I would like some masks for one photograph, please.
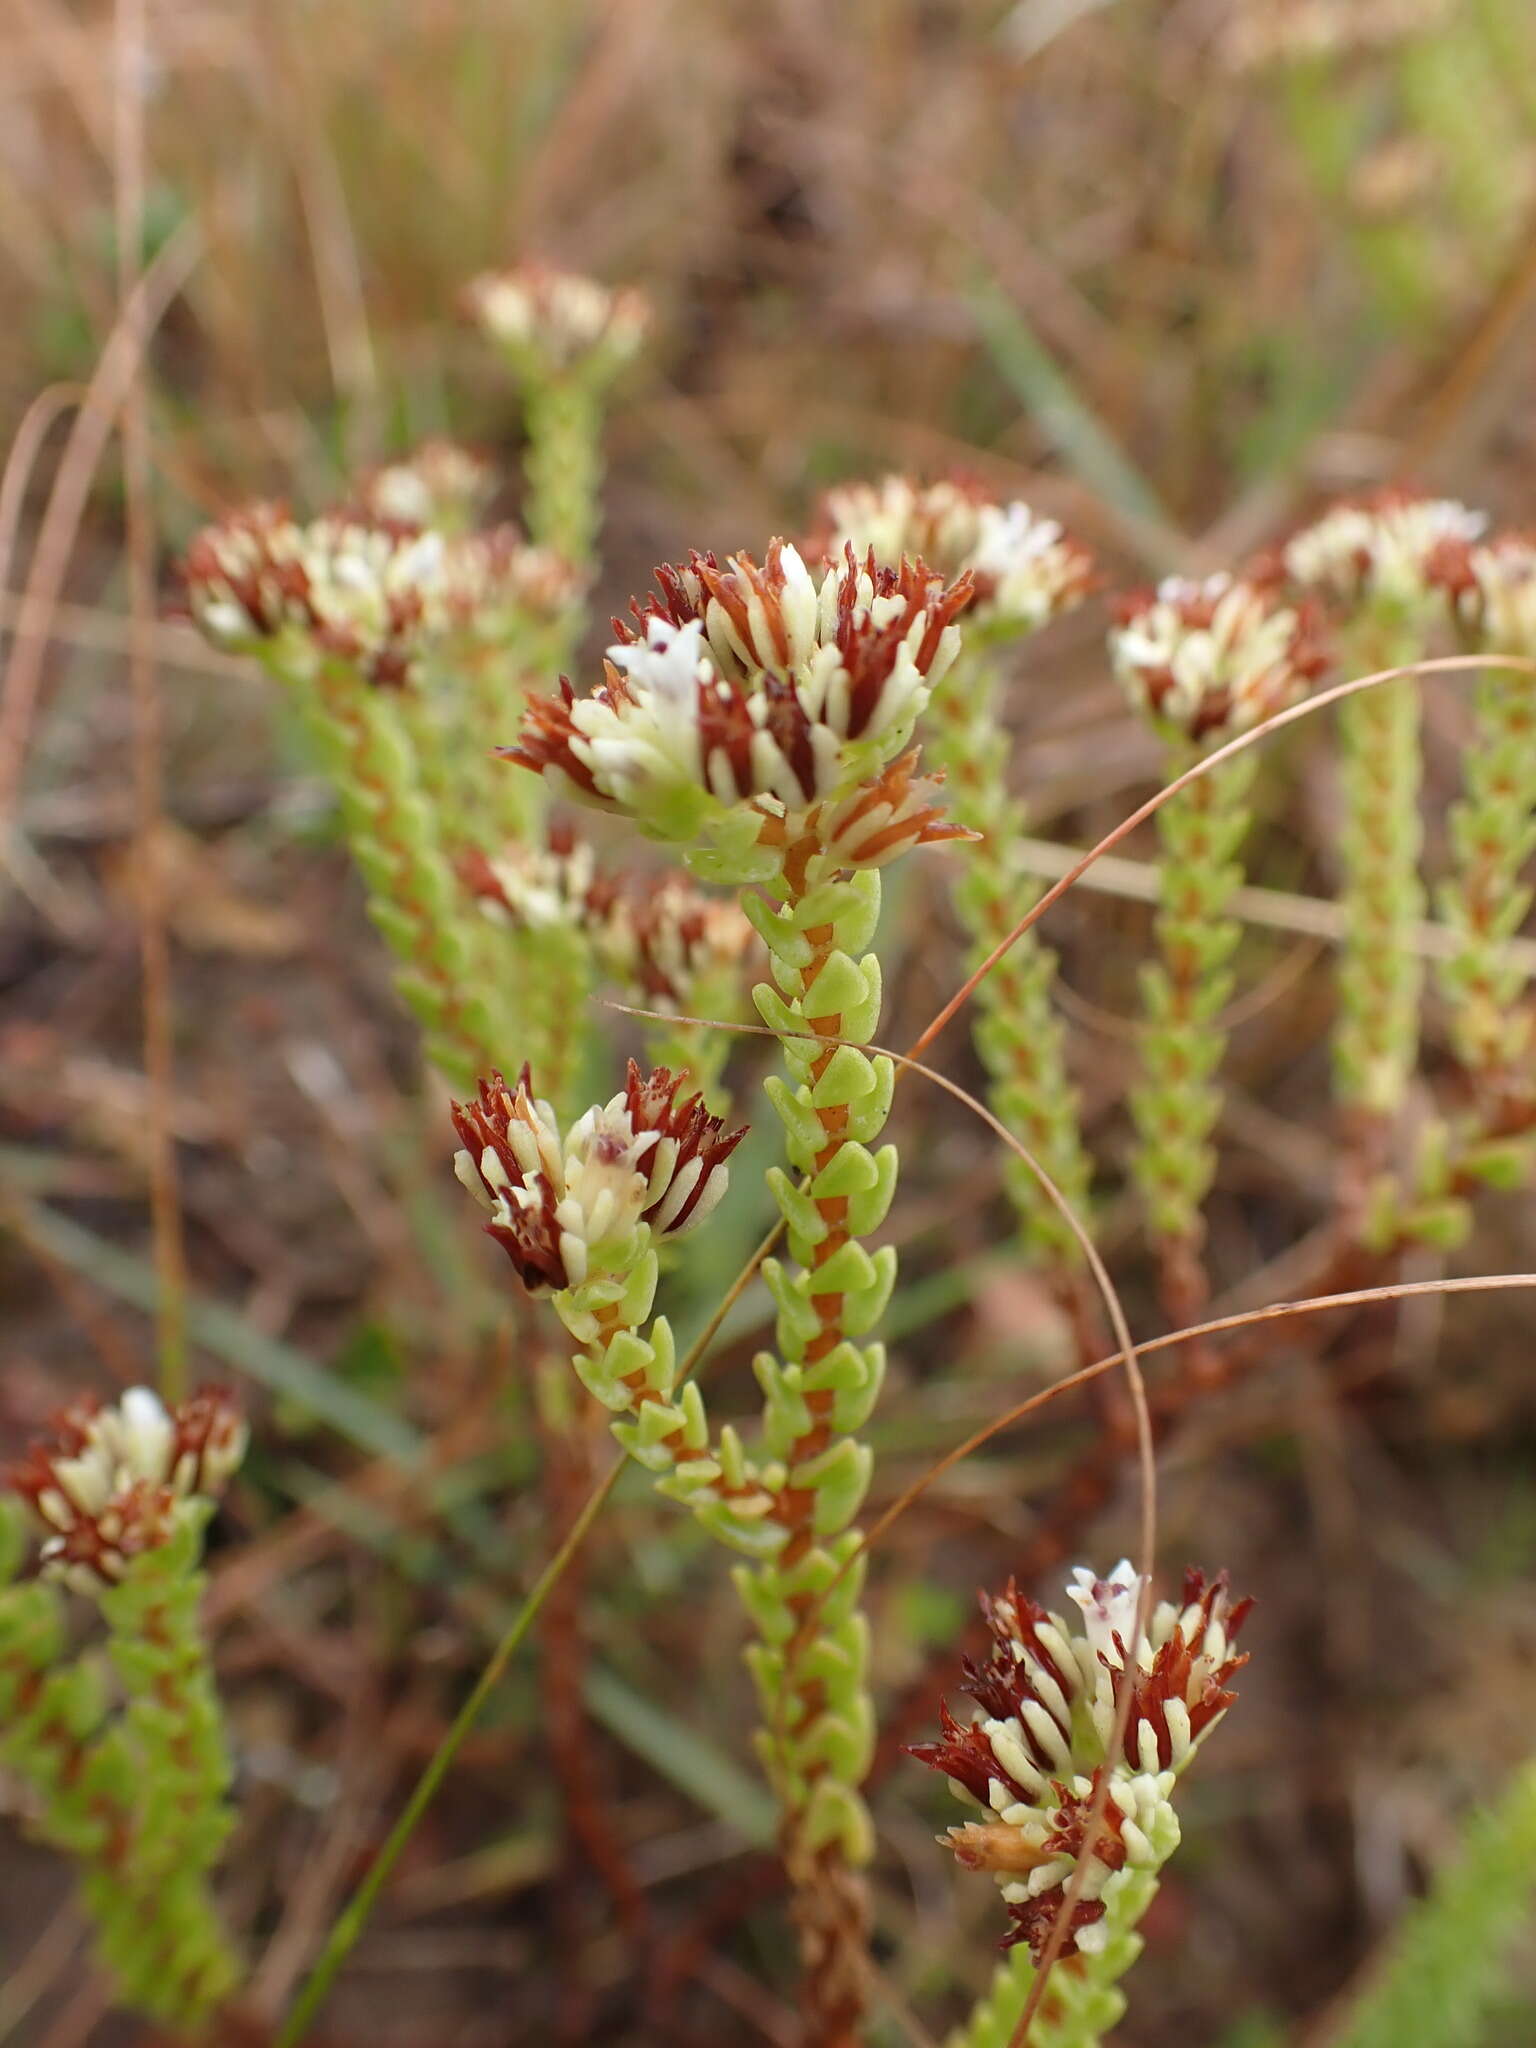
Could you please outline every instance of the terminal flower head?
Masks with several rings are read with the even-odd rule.
[[[188,548],[181,570],[188,611],[209,642],[229,652],[262,654],[280,673],[308,676],[330,661],[343,663],[379,687],[405,687],[417,681],[424,658],[453,637],[495,636],[512,609],[550,616],[576,592],[575,575],[546,550],[528,547],[511,527],[455,535],[346,510],[299,522],[280,505],[257,505],[203,530]]]
[[[1477,541],[1487,523],[1484,515],[1455,500],[1432,498],[1393,487],[1364,498],[1335,505],[1310,526],[1295,534],[1283,549],[1283,565],[1291,581],[1336,603],[1420,609],[1433,592],[1433,563],[1445,543]]]
[[[485,1230],[506,1250],[522,1283],[534,1294],[562,1293],[635,1264],[650,1239],[679,1236],[703,1221],[726,1192],[728,1156],[746,1132],[727,1133],[697,1095],[678,1101],[683,1079],[660,1067],[645,1077],[631,1060],[625,1087],[606,1103],[588,1110],[562,1135],[552,1107],[534,1097],[527,1068],[513,1089],[497,1073],[481,1083],[477,1102],[453,1105],[453,1120],[464,1149],[456,1156],[455,1175],[491,1215]]]
[[[619,892],[595,936],[598,964],[622,985],[632,987],[647,1005],[680,1014],[693,1011],[706,991],[736,986],[755,933],[736,901],[706,894],[683,872],[642,878]]]
[[[1256,725],[1305,695],[1327,664],[1307,607],[1287,604],[1262,582],[1219,573],[1199,580],[1170,576],[1152,590],[1132,594],[1118,601],[1109,641],[1114,668],[1133,704],[1160,726],[1195,742],[1218,743]]]
[[[651,324],[651,309],[643,293],[631,287],[610,288],[591,278],[532,262],[479,276],[467,287],[468,310],[487,336],[501,348],[518,375],[531,382],[570,376],[594,383],[606,382],[640,353]]]
[[[372,683],[395,686],[408,682],[422,647],[436,629],[442,601],[444,539],[435,533],[340,513],[300,523],[281,505],[261,503],[203,530],[190,545],[181,568],[190,615],[211,643],[230,652],[265,652],[279,667],[313,670],[329,657],[355,667]]]
[[[1247,1659],[1233,1647],[1251,1603],[1231,1602],[1224,1574],[1209,1583],[1197,1572],[1187,1573],[1180,1602],[1160,1604],[1141,1630],[1144,1582],[1124,1560],[1104,1580],[1078,1567],[1067,1590],[1080,1624],[1040,1607],[1013,1587],[982,1603],[995,1645],[987,1663],[967,1666],[965,1688],[980,1710],[968,1725],[940,1704],[941,1737],[910,1752],[948,1777],[987,1817],[951,1830],[948,1843],[962,1864],[994,1873],[1013,1918],[1011,1941],[1026,1940],[1040,1954],[1078,1862],[1087,1854],[1090,1863],[1066,1949],[1092,1950],[1120,1871],[1159,1866],[1179,1840],[1171,1799],[1176,1777],[1234,1699],[1227,1682]],[[1132,1687],[1124,1743],[1113,1748],[1117,1689],[1123,1681]],[[1088,1847],[1088,1816],[1102,1791],[1105,1822]]]
[[[591,936],[606,920],[619,892],[619,883],[599,871],[596,850],[565,825],[552,826],[544,842],[514,841],[492,856],[477,849],[464,853],[459,864],[460,877],[486,916],[495,922],[530,931],[569,929]]]
[[[559,696],[533,701],[510,759],[537,771],[580,802],[629,816],[649,836],[689,844],[733,834],[738,845],[755,845],[760,834],[823,833],[837,805],[873,785],[902,755],[931,688],[959,649],[955,619],[970,598],[968,578],[946,586],[919,561],[888,568],[847,548],[842,562],[815,575],[796,549],[776,539],[760,566],[751,556],[701,557],[657,571],[658,595],[632,607],[633,625],[619,624],[599,689],[582,698],[564,681]],[[948,836],[931,812],[906,843]],[[901,850],[894,840],[879,857]]]
[[[134,1387],[111,1406],[83,1396],[57,1414],[50,1439],[35,1442],[8,1480],[47,1531],[40,1553],[40,1570],[80,1591],[93,1592],[118,1581],[134,1556],[165,1543],[176,1529],[180,1506],[193,1498],[216,1500],[244,1457],[248,1428],[228,1395],[205,1388],[170,1411],[149,1388]]]
[[[829,553],[851,544],[857,554],[872,549],[878,559],[920,558],[948,579],[970,574],[973,592],[966,622],[985,631],[1028,633],[1080,602],[1093,584],[1092,558],[1056,521],[1036,513],[1023,500],[997,501],[981,487],[957,479],[922,486],[896,473],[877,482],[844,485],[825,493],[821,510]]]

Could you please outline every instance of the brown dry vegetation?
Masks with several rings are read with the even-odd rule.
[[[1239,0],[1130,0],[1116,8],[865,0],[865,4],[336,0],[162,1],[147,16],[145,250],[181,270],[144,373],[159,560],[211,509],[262,491],[322,502],[356,465],[443,429],[516,456],[514,412],[498,366],[453,315],[466,276],[526,251],[644,285],[660,307],[657,359],[614,418],[600,619],[678,552],[798,529],[819,486],[846,474],[967,467],[1060,513],[1125,580],[1257,547],[1325,491],[1402,473],[1529,522],[1536,474],[1536,26],[1522,0],[1422,8],[1438,28],[1282,76],[1229,61]],[[168,624],[154,628],[164,790],[135,796],[121,463],[109,446],[68,550],[28,717],[25,635],[9,638],[0,793],[20,784],[0,907],[0,1432],[14,1444],[72,1387],[151,1374],[149,1188],[156,1130],[174,1135],[200,1360],[246,1386],[259,1445],[222,1525],[212,1615],[243,1776],[225,1896],[256,1965],[239,2040],[261,2041],[472,1678],[492,1627],[547,1554],[534,1426],[497,1324],[501,1281],[446,1182],[448,1132],[308,767],[272,693]],[[1324,2040],[1331,2005],[1453,1837],[1464,1806],[1528,1750],[1536,1690],[1536,1406],[1522,1309],[1508,1296],[1422,1302],[1302,1327],[1185,1411],[1162,1456],[1162,1558],[1224,1565],[1260,1599],[1241,1705],[1189,1788],[1185,1849],[1159,1901],[1122,2038],[1143,2048]],[[594,1797],[641,1890],[628,1924],[562,1846],[531,1659],[519,1663],[412,1846],[316,2035],[333,2045],[791,2041],[789,1946],[742,1731],[750,1717],[734,1601],[699,1542],[636,1485],[604,1517],[590,1564]],[[0,29],[0,420],[23,460],[39,393],[89,381],[114,325],[119,106],[109,7],[11,0]],[[899,1110],[910,1165],[891,1230],[905,1257],[892,1384],[877,1427],[881,1499],[1059,1365],[1063,1332],[1010,1251],[991,1136],[914,1083]],[[1334,1170],[1324,1040],[1332,998],[1314,940],[1270,933],[1248,942],[1211,1260],[1224,1308],[1294,1293]],[[973,1590],[1037,1554],[1041,1515],[1096,1423],[1081,1404],[1041,1416],[950,1473],[885,1539],[873,1573],[877,1688],[892,1711],[960,1626]],[[917,1768],[889,1760],[877,1786],[881,2041],[926,2040],[986,1978],[997,1900],[930,1845],[949,1809]],[[1051,634],[1012,698],[1034,830],[1086,845],[1150,786],[1155,756],[1105,676],[1095,608]],[[150,2039],[106,2010],[59,1867],[0,1834],[0,2040],[62,2048]],[[1078,890],[1052,919],[1096,1148],[1118,1158],[1144,906]],[[1291,746],[1268,789],[1262,879],[1326,894],[1331,801],[1325,728]],[[960,976],[938,874],[914,862],[891,920],[892,1043],[908,1041]],[[0,494],[1,624],[13,630],[68,423],[44,418],[32,468]],[[174,1077],[168,1092],[145,1079],[138,937],[155,872],[170,933]],[[421,1434],[425,1466],[412,1474],[314,1422],[317,1386]],[[1461,1271],[1532,1266],[1530,1202],[1490,1200]],[[1430,860],[1435,859],[1463,710],[1447,682],[1428,688]],[[1101,1236],[1143,1334],[1159,1327],[1131,1214],[1111,1201]],[[1135,1528],[1130,1468],[1071,1546],[1110,1561]],[[683,1308],[696,1326],[760,1222],[743,1212]],[[765,1319],[749,1295],[712,1370],[728,1401]],[[976,1082],[957,1027],[937,1055]]]

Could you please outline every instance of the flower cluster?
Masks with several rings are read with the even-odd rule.
[[[485,274],[471,282],[466,294],[469,311],[489,338],[504,350],[519,373],[532,380],[578,373],[601,380],[612,376],[639,353],[648,332],[652,315],[645,295],[631,287],[611,289],[590,278],[533,263]]]
[[[1170,1802],[1174,1779],[1234,1698],[1227,1683],[1247,1658],[1232,1647],[1252,1603],[1230,1601],[1225,1574],[1207,1584],[1200,1572],[1187,1573],[1180,1604],[1160,1603],[1143,1634],[1139,1619],[1146,1582],[1124,1560],[1105,1581],[1078,1567],[1067,1593],[1081,1616],[1074,1625],[1026,1598],[1011,1584],[1000,1598],[982,1600],[995,1648],[985,1666],[968,1665],[965,1689],[979,1704],[979,1717],[964,1726],[942,1705],[940,1739],[911,1750],[987,1811],[988,1819],[951,1830],[948,1843],[961,1862],[996,1874],[1013,1922],[1008,1944],[1026,1940],[1039,1955],[1085,1849],[1089,1859],[1064,1952],[1094,1953],[1125,1873],[1158,1868],[1178,1843],[1177,1821]],[[1129,1662],[1132,1689],[1123,1745],[1112,1754],[1118,1688]],[[1103,1818],[1090,1846],[1087,1839],[1090,1814],[1102,1799]]]
[[[421,443],[409,456],[373,468],[362,477],[355,494],[356,509],[368,521],[396,527],[429,528],[456,534],[473,528],[483,516],[496,490],[495,466],[481,452],[439,437]]]
[[[176,1528],[180,1506],[191,1498],[216,1499],[245,1454],[248,1428],[228,1395],[207,1387],[169,1412],[152,1390],[136,1386],[110,1407],[83,1396],[56,1415],[51,1440],[35,1443],[8,1476],[11,1489],[26,1502],[49,1533],[41,1546],[40,1571],[82,1593],[116,1583],[133,1557],[167,1542]]]
[[[308,522],[297,521],[281,505],[261,504],[235,514],[198,534],[181,564],[187,605],[195,622],[212,644],[236,653],[267,650],[282,667],[304,674],[328,657],[343,661],[377,686],[403,686],[415,681],[422,658],[448,635],[492,633],[510,608],[554,612],[575,593],[573,573],[544,550],[528,548],[510,526],[458,536],[347,511],[328,513]]]
[[[1431,568],[1432,578],[1447,595],[1457,624],[1465,638],[1478,649],[1536,658],[1536,536],[1507,532],[1482,544],[1446,543],[1437,550]]]
[[[722,1120],[709,1115],[700,1096],[677,1100],[684,1077],[658,1067],[647,1077],[630,1061],[625,1088],[603,1105],[587,1110],[562,1137],[552,1106],[534,1098],[528,1068],[511,1090],[499,1073],[481,1082],[476,1103],[453,1105],[453,1121],[464,1148],[455,1159],[456,1177],[491,1215],[485,1230],[506,1250],[523,1285],[534,1295],[565,1292],[600,1274],[634,1265],[648,1240],[677,1237],[704,1220],[726,1192],[728,1156],[746,1132],[725,1133]]]
[[[511,759],[540,773],[582,803],[628,815],[650,836],[694,845],[746,809],[748,826],[782,842],[790,828],[813,830],[845,865],[877,864],[909,845],[957,835],[941,825],[929,791],[899,759],[932,687],[959,651],[955,620],[970,598],[968,577],[946,586],[919,561],[886,568],[849,550],[817,580],[795,548],[775,539],[762,566],[743,553],[721,564],[711,555],[657,571],[658,596],[633,605],[634,627],[617,624],[602,686],[583,699],[563,680],[559,696],[533,701]],[[846,814],[884,776],[880,818],[873,830],[868,811]]]
[[[1332,600],[1354,606],[1364,604],[1419,610],[1433,594],[1434,565],[1446,543],[1473,543],[1483,534],[1485,515],[1453,500],[1431,498],[1391,487],[1359,501],[1340,503],[1290,539],[1283,552],[1283,568],[1294,582]]]
[[[594,849],[564,825],[552,827],[544,845],[512,844],[496,857],[471,852],[460,862],[461,877],[489,916],[528,930],[573,929],[585,934],[600,972],[657,1007],[677,1012],[691,1009],[696,991],[723,976],[736,976],[754,936],[738,903],[707,895],[684,874],[607,873],[599,867]]]
[[[1110,646],[1114,669],[1134,705],[1161,726],[1197,742],[1220,742],[1248,729],[1305,695],[1327,664],[1306,608],[1287,605],[1261,583],[1220,573],[1198,580],[1170,576],[1152,590],[1127,595],[1115,604]]]
[[[1024,632],[1035,631],[1056,614],[1077,604],[1093,584],[1091,556],[1056,521],[1040,516],[1021,500],[999,504],[980,487],[956,478],[922,486],[897,473],[874,483],[849,484],[827,492],[822,501],[825,551],[836,556],[847,545],[885,560],[920,558],[945,577],[971,576],[973,594],[967,621]]]

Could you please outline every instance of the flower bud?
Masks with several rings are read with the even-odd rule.
[[[1361,500],[1337,504],[1310,526],[1295,534],[1283,550],[1284,571],[1294,582],[1330,600],[1352,606],[1380,604],[1411,609],[1421,608],[1432,591],[1432,570],[1437,550],[1447,543],[1477,541],[1486,526],[1485,516],[1457,501],[1429,498],[1398,488],[1389,488]]]
[[[453,1120],[464,1147],[456,1158],[455,1175],[491,1215],[485,1230],[506,1250],[524,1286],[534,1295],[564,1292],[637,1265],[651,1239],[679,1236],[705,1219],[726,1191],[726,1160],[746,1131],[725,1134],[722,1120],[707,1113],[701,1095],[677,1101],[683,1078],[660,1067],[644,1078],[631,1060],[625,1088],[607,1102],[584,1113],[563,1137],[550,1104],[535,1099],[527,1067],[513,1091],[498,1073],[481,1083],[477,1103],[453,1106]]]

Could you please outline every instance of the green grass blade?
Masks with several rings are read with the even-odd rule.
[[[1388,1945],[1381,1968],[1333,2040],[1334,2048],[1482,2048],[1487,2021],[1508,1996],[1517,1935],[1528,1925],[1536,1902],[1536,1761],[1517,1771],[1497,1804],[1469,1822],[1454,1862],[1439,1874],[1428,1897],[1407,1912]]]
[[[725,1754],[708,1746],[694,1728],[635,1692],[613,1672],[599,1667],[590,1670],[585,1687],[586,1702],[597,1720],[668,1781],[731,1826],[755,1846],[769,1846],[774,1838],[777,1811],[771,1797]]]
[[[1136,520],[1167,532],[1173,523],[1152,488],[1127,457],[1011,303],[994,285],[987,283],[971,293],[970,304],[980,332],[1000,373],[1069,468],[1109,503]]]

